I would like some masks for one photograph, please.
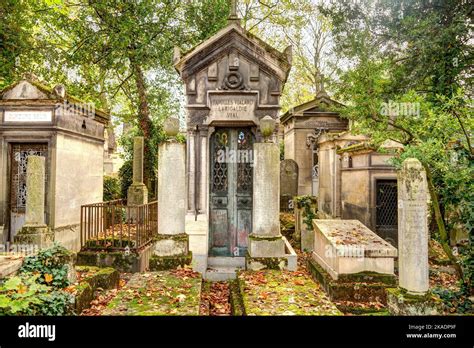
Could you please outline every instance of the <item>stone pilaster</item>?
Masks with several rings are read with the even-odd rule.
[[[54,236],[45,222],[45,157],[37,156],[28,156],[26,187],[27,191],[26,198],[26,202],[25,223],[15,238],[15,243],[22,244],[34,244],[40,247],[47,247],[53,242]]]
[[[279,162],[279,146],[272,142],[254,143],[253,194],[253,232],[249,236],[249,245],[247,263],[248,269],[277,268],[283,268],[286,266],[284,257],[285,255],[285,243],[280,232],[279,207],[279,189],[280,183]]]
[[[181,257],[188,254],[189,248],[188,236],[185,232],[186,198],[186,178],[185,157],[186,153],[185,144],[179,143],[173,138],[159,145],[158,157],[158,237],[155,246],[155,255],[161,257]],[[177,122],[173,118],[167,122]],[[173,127],[166,125],[165,130]]]
[[[127,194],[127,205],[131,206],[136,205],[142,205],[148,203],[148,191],[146,186],[143,182],[143,174],[144,152],[144,137],[134,137],[133,166],[133,180],[132,184],[129,188]]]

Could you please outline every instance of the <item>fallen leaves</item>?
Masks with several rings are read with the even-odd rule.
[[[86,316],[100,316],[106,307],[116,296],[119,290],[124,287],[127,283],[130,277],[130,273],[121,273],[121,277],[119,281],[119,288],[105,291],[101,288],[97,288],[95,299],[91,303],[91,307],[85,310],[79,315]],[[75,284],[64,289],[69,292],[75,293]]]
[[[46,273],[44,274],[45,282],[49,284],[50,283],[53,281],[53,276],[50,274]]]
[[[242,283],[244,304],[247,315],[341,315],[339,311],[329,299],[320,286],[313,282],[308,273],[301,269],[295,272],[283,271],[247,271],[239,274],[239,281]]]
[[[211,283],[203,283],[203,289],[201,297],[201,304],[200,313],[201,315],[220,316],[226,316],[231,315],[230,292],[230,288],[228,282],[213,282]]]

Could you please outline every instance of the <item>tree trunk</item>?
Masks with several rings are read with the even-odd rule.
[[[428,187],[433,206],[435,218],[437,225],[441,241],[440,241],[443,249],[455,268],[459,276],[464,283],[465,281],[463,271],[456,256],[453,254],[451,249],[449,245],[449,240],[444,221],[442,216],[440,207],[439,202],[438,195],[433,184],[431,172],[429,168],[425,164],[425,171],[426,171]]]
[[[152,121],[151,123],[150,115],[147,98],[147,94],[145,80],[143,72],[140,66],[131,59],[131,63],[134,77],[139,98],[138,103],[138,122],[140,130],[141,130],[145,140],[144,143],[144,171],[143,180],[145,184],[147,184],[152,172],[153,172],[152,165],[148,157],[149,151],[149,142],[151,135]]]

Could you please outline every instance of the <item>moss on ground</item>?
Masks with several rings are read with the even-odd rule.
[[[274,271],[267,271],[246,271],[238,274],[238,279],[239,287],[242,297],[244,309],[246,315],[343,315],[329,299],[322,288],[309,277],[302,272]]]
[[[142,273],[134,274],[126,286],[119,291],[117,295],[108,305],[103,315],[134,315],[139,316],[184,315],[199,315],[199,309],[202,277],[194,272],[189,272],[184,275],[178,270],[174,271]]]

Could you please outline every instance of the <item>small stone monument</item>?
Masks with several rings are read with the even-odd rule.
[[[399,256],[398,264],[399,272],[399,289],[387,289],[387,299],[390,311],[398,315],[433,315],[437,312],[430,298],[429,291],[428,236],[428,201],[429,197],[425,170],[419,160],[410,157],[404,161],[398,175],[398,234]]]
[[[340,301],[373,302],[380,302],[385,303],[386,295],[386,289],[396,285],[396,278],[394,272],[394,260],[397,256],[397,249],[384,240],[379,236],[357,220],[329,219],[313,219],[314,246],[311,258],[307,260],[307,266],[314,279],[318,281],[327,292],[331,300]]]
[[[131,206],[147,204],[148,202],[148,191],[146,186],[143,182],[143,174],[144,152],[144,137],[134,137],[133,158],[133,180],[132,185],[128,188],[127,197],[127,205]]]
[[[280,211],[288,211],[292,210],[290,203],[297,194],[298,188],[298,165],[293,159],[287,159],[280,162]]]
[[[254,164],[253,179],[254,183],[253,196],[254,207],[253,220],[253,232],[249,236],[249,246],[247,259],[246,261],[248,269],[255,270],[267,268],[273,268],[282,269],[287,266],[287,260],[285,257],[285,242],[280,232],[279,207],[280,176],[279,169],[279,149],[278,145],[268,139],[272,136],[275,126],[275,120],[268,116],[261,119],[260,130],[266,142],[254,144]]]
[[[189,240],[188,236],[185,232],[185,217],[186,183],[185,160],[186,151],[184,143],[179,143],[175,138],[179,131],[179,120],[176,118],[169,118],[165,121],[164,130],[169,139],[159,145],[158,160],[158,235],[155,247],[154,255],[150,261],[150,267],[154,270],[159,270],[173,268],[179,265],[189,264],[191,260],[191,256],[189,252]]]
[[[20,244],[34,244],[42,248],[48,247],[54,241],[54,236],[45,222],[45,157],[39,156],[28,156],[27,161],[27,173],[26,186],[27,190],[26,197],[26,206],[25,223],[20,231],[15,237],[15,243]]]

